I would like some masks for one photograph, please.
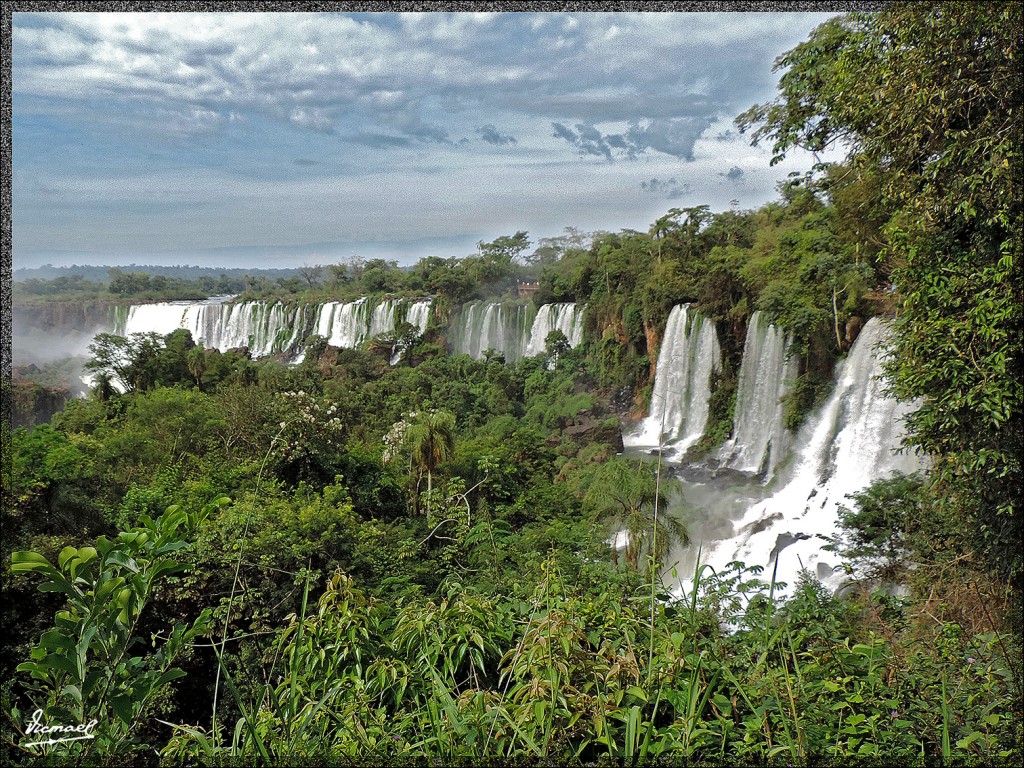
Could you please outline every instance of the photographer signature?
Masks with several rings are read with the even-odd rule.
[[[26,730],[26,735],[37,734],[51,737],[42,740],[29,743],[22,746],[37,746],[52,745],[66,742],[95,739],[95,735],[91,733],[98,723],[95,719],[85,724],[75,725],[44,725],[43,720],[43,709],[37,709],[33,714]]]

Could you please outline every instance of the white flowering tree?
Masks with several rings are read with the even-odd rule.
[[[344,450],[345,430],[337,411],[337,406],[321,400],[312,394],[301,390],[296,392],[281,392],[277,398],[282,419],[279,433],[273,444],[273,454],[281,467],[285,467],[299,479],[306,479],[329,473],[331,458]]]

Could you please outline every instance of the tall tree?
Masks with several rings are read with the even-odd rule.
[[[297,270],[301,278],[307,282],[310,290],[319,286],[323,278],[323,266],[319,265],[312,266],[308,265],[301,267]]]
[[[407,433],[407,440],[413,464],[419,474],[425,473],[427,477],[427,515],[430,519],[430,510],[433,474],[439,465],[450,459],[454,451],[455,416],[451,412],[442,410],[434,410],[419,413],[409,426]]]

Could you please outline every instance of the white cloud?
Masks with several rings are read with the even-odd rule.
[[[736,196],[748,207],[773,198],[776,180],[811,163],[807,158],[769,169],[767,149],[752,147],[732,129],[732,115],[773,95],[772,59],[801,40],[824,15],[666,14],[423,14],[405,16],[322,14],[71,14],[15,14],[13,87],[15,100],[15,250],[74,247],[161,249],[360,240],[463,236],[481,240],[524,228],[536,237],[558,234],[567,224],[588,229],[645,228],[670,205],[710,204],[721,210]],[[59,155],[33,144],[75,132]]]
[[[317,108],[309,108],[295,107],[289,116],[289,120],[293,123],[301,127],[310,128],[321,131],[329,132],[333,130],[333,121],[324,110]]]
[[[743,14],[578,14],[562,16],[561,31],[547,34],[549,16],[522,14],[402,14],[397,28],[380,23],[379,17],[357,20],[341,14],[149,14],[72,13],[68,14],[17,14],[14,35],[14,93],[70,99],[101,98],[130,102],[158,100],[226,112],[256,112],[322,131],[332,112],[356,110],[429,108],[428,102],[481,105],[493,109],[513,102],[517,109],[540,118],[584,122],[699,117],[745,108],[756,90],[749,73],[737,64],[733,39],[743,38],[746,49],[764,50],[765,65],[755,78],[760,85],[770,81],[769,62],[783,44],[799,40],[792,17],[763,14],[753,23]],[[455,112],[445,130],[455,130]],[[705,104],[694,104],[694,96],[703,96]]]

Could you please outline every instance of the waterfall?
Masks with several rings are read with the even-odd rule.
[[[115,315],[115,333],[125,336],[135,333],[152,332],[165,335],[179,329],[189,330],[197,344],[223,351],[237,347],[248,347],[252,356],[259,357],[286,351],[295,343],[305,323],[305,313],[295,306],[257,301],[231,304],[218,299],[202,302],[164,302],[132,306],[124,313]]]
[[[429,320],[433,299],[423,299],[412,303],[407,309],[406,321],[417,328],[419,335],[425,333]]]
[[[185,326],[185,315],[189,307],[193,306],[194,302],[162,302],[153,304],[135,305],[129,307],[126,313],[118,315],[115,330],[116,335],[127,336],[134,333],[142,333],[153,332],[165,335]]]
[[[384,299],[375,307],[371,316],[367,338],[371,339],[382,333],[388,333],[394,330],[396,325],[396,310],[403,302],[399,299]]]
[[[153,332],[166,335],[180,328],[188,329],[196,342],[221,351],[237,347],[248,347],[253,357],[290,352],[294,363],[302,359],[301,352],[296,353],[311,332],[322,336],[333,346],[354,348],[376,335],[393,332],[405,301],[393,298],[382,299],[370,312],[368,299],[364,297],[351,302],[327,302],[315,307],[256,301],[226,304],[227,297],[216,297],[203,302],[165,302],[132,306],[113,315],[114,332],[123,336],[139,332]],[[432,300],[422,299],[408,305],[407,318],[422,333],[426,328]]]
[[[458,354],[465,354],[475,358],[479,357],[479,332],[477,331],[480,302],[475,302],[463,306],[451,326],[450,331],[452,348]]]
[[[549,333],[555,330],[560,330],[567,338],[571,347],[576,347],[582,342],[583,328],[583,314],[584,308],[578,308],[575,303],[544,304],[539,310],[533,322],[525,352],[526,357],[543,353],[545,349],[545,341]]]
[[[502,354],[508,362],[516,362],[523,357],[530,339],[529,333],[534,321],[534,304],[507,305],[496,302],[475,302],[464,306],[458,317],[452,322],[452,349],[459,354],[466,354],[480,360],[490,348]]]
[[[765,469],[768,478],[786,450],[787,434],[784,423],[783,397],[790,389],[798,373],[798,360],[795,355],[786,360],[789,341],[778,328],[763,321],[762,313],[758,311],[751,316],[744,347],[737,388],[734,414],[733,437],[723,445],[718,455],[723,465],[746,473],[758,474]]]
[[[819,580],[829,580],[837,557],[821,548],[829,537],[838,534],[838,506],[851,504],[845,497],[898,470],[909,473],[925,468],[923,459],[911,453],[895,454],[903,435],[903,417],[915,407],[887,396],[882,376],[889,327],[874,317],[864,327],[845,361],[838,366],[836,388],[827,403],[805,425],[798,438],[796,466],[787,483],[770,497],[751,506],[735,526],[735,537],[705,547],[706,559],[716,570],[737,559],[748,565],[764,566],[768,577],[777,560],[778,580],[794,585],[801,567],[816,569]]]
[[[319,307],[315,327],[315,334],[325,338],[332,347],[354,348],[364,339],[367,328],[366,311],[366,298],[361,298],[355,301],[346,303],[336,302],[327,302]]]
[[[711,373],[720,369],[721,354],[715,325],[699,314],[690,310],[688,305],[680,305],[673,308],[669,316],[656,367],[655,382],[651,397],[649,414],[632,434],[624,435],[624,443],[629,446],[661,446],[662,442],[671,443],[675,452],[682,453],[699,440],[704,432],[709,412]]]

